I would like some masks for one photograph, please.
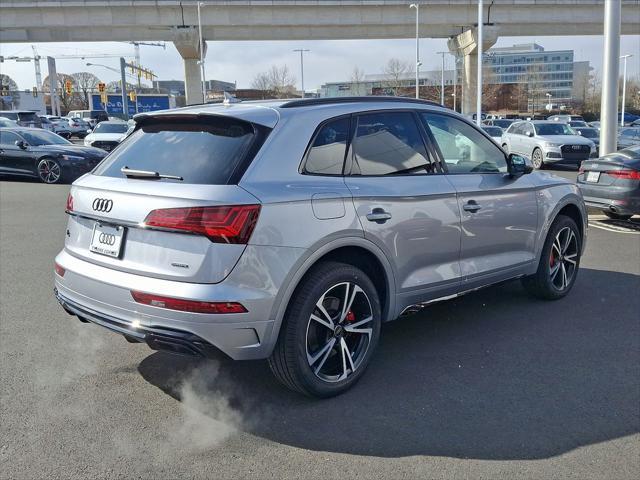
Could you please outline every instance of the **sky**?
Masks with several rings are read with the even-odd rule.
[[[400,39],[395,40],[347,40],[315,41],[209,42],[206,60],[206,78],[236,82],[238,88],[250,88],[255,75],[268,69],[273,65],[287,65],[296,79],[298,88],[300,83],[300,54],[292,51],[299,48],[310,49],[305,55],[305,90],[318,89],[324,82],[349,81],[356,66],[367,74],[380,74],[388,60],[395,57],[413,63],[415,56],[415,39]],[[520,43],[536,42],[547,50],[574,50],[576,61],[588,60],[596,71],[602,71],[603,36],[556,36],[552,37],[500,37],[496,46],[502,47]],[[133,60],[134,47],[124,42],[90,42],[84,43],[33,43],[41,56],[51,55],[98,54],[129,55]],[[172,43],[166,42],[166,49],[148,46],[141,46],[141,64],[156,73],[161,80],[183,79],[183,63]],[[86,67],[87,62],[98,63],[115,68],[119,67],[119,58],[98,58],[94,59],[57,59],[57,72],[69,74],[80,71],[90,71],[106,82],[120,79],[118,74],[101,67]],[[0,72],[13,78],[21,89],[29,89],[36,84],[33,64],[11,61],[0,62]],[[445,39],[432,39],[426,38],[421,40],[422,70],[440,70],[441,57],[436,52],[447,50]],[[621,54],[635,54],[628,61],[628,77],[640,77],[640,35],[621,36]],[[31,44],[0,44],[0,54],[6,57],[14,55],[32,56]],[[447,54],[445,68],[453,68],[453,57]],[[47,73],[46,59],[40,62],[44,78]]]

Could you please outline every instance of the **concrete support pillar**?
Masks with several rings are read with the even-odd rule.
[[[189,105],[204,103],[202,83],[203,82],[201,68],[199,64],[200,60],[199,39],[198,31],[195,27],[188,29],[181,29],[175,32],[175,37],[174,44],[183,59],[185,75],[185,86],[186,104]],[[204,42],[204,51],[203,58],[206,54],[206,41]]]
[[[462,83],[461,81],[462,92],[461,113],[465,115],[470,115],[476,111],[477,88],[478,58],[477,28],[472,28],[448,40],[448,47],[452,54],[462,57],[464,69],[462,73]],[[486,51],[497,42],[497,27],[485,26],[483,30],[483,51]]]

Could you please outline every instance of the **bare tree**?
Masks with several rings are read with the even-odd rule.
[[[360,69],[357,65],[353,70],[351,77],[351,81],[352,85],[351,89],[354,95],[359,96],[366,95],[366,91],[364,83],[364,71]]]
[[[84,98],[84,108],[91,108],[90,102],[89,95],[92,92],[96,91],[97,87],[101,80],[95,75],[89,72],[78,72],[71,74],[72,79],[73,78],[78,89],[82,94]]]
[[[413,71],[413,65],[409,62],[395,58],[391,58],[387,63],[383,71],[388,77],[387,86],[392,89],[394,95],[398,95],[398,90],[402,87],[402,83]]]
[[[266,72],[261,72],[255,76],[253,80],[251,85],[253,89],[258,90],[262,92],[262,97],[263,99],[273,96],[270,92],[271,86],[269,76]]]
[[[76,108],[82,108],[82,97],[77,91],[77,85],[73,77],[70,75],[62,73],[57,73],[56,84],[57,93],[60,100],[60,104],[61,108],[65,113]],[[50,94],[49,81],[49,77],[47,76],[43,81],[43,91]],[[66,87],[66,82],[70,80],[72,87],[72,92],[67,94]]]
[[[108,93],[121,93],[121,82],[119,81],[112,81],[108,83],[107,83],[105,88]],[[126,82],[126,87],[125,87],[127,91],[135,90],[136,89],[135,85],[128,82]]]
[[[252,81],[252,88],[259,90],[263,92],[263,98],[285,98],[293,95],[296,91],[295,84],[296,79],[290,72],[286,65],[279,66],[273,65],[268,71],[257,74]]]

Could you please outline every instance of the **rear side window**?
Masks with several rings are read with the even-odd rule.
[[[22,140],[19,136],[14,133],[6,131],[0,131],[0,144],[5,145],[14,145],[16,141]]]
[[[431,172],[432,166],[425,148],[419,129],[411,112],[382,112],[370,114],[362,114],[358,116],[356,132],[353,143],[353,163],[351,171],[351,175],[379,175],[421,173]]]
[[[18,114],[14,112],[1,112],[0,115],[2,117],[4,117],[15,121],[18,120]]]
[[[126,178],[121,169],[126,166],[130,169],[156,172],[167,175],[182,177],[183,181],[164,179],[158,181],[198,184],[220,185],[228,183],[235,171],[244,160],[256,136],[253,126],[247,122],[222,117],[196,121],[158,121],[141,126],[132,134],[109,156],[93,171],[96,175],[121,178]]]
[[[315,137],[307,155],[304,171],[311,174],[330,175],[341,175],[343,171],[343,167],[345,156],[347,143],[349,136],[350,121],[349,116],[331,121],[322,126]]]

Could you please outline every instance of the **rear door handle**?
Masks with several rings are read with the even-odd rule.
[[[474,213],[481,209],[483,207],[479,206],[475,200],[470,200],[463,206],[463,210],[467,211],[468,212]]]
[[[366,215],[367,220],[378,223],[384,223],[388,220],[392,218],[392,215],[381,208],[374,208],[371,213]]]

